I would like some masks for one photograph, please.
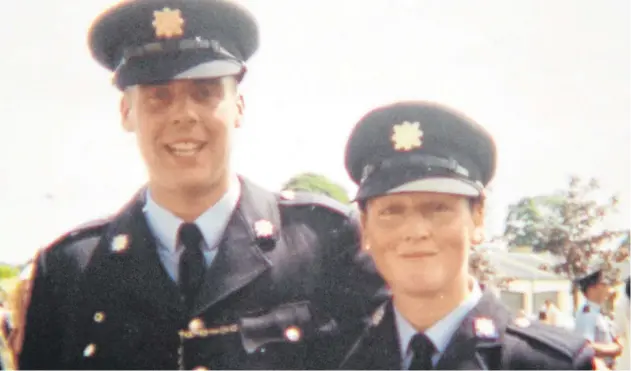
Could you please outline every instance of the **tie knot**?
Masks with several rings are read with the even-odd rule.
[[[198,226],[194,223],[183,223],[180,227],[178,233],[178,238],[179,242],[183,244],[187,248],[199,248],[202,240],[202,235],[200,230]]]
[[[423,333],[418,333],[414,335],[410,343],[411,348],[415,354],[424,354],[433,355],[436,349],[431,339]]]

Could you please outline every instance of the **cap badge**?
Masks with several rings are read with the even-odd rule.
[[[183,26],[185,22],[179,9],[172,9],[165,7],[164,9],[153,12],[154,18],[152,24],[155,30],[155,34],[157,38],[169,38],[183,35]]]
[[[422,144],[423,131],[420,128],[420,122],[413,122],[404,121],[404,122],[393,127],[393,133],[391,137],[395,151],[409,151],[416,148],[420,148]]]
[[[112,239],[111,246],[111,250],[115,252],[121,252],[127,249],[129,245],[129,239],[127,235],[125,234],[121,234],[116,236]]]
[[[491,319],[487,318],[476,318],[474,322],[474,331],[476,336],[483,339],[497,339],[499,335],[496,328],[494,323]]]

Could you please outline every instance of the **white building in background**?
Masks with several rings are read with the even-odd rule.
[[[554,264],[554,258],[549,254],[536,254],[529,252],[506,251],[499,248],[488,254],[490,260],[500,277],[509,277],[513,279],[505,288],[495,290],[506,305],[515,312],[522,310],[529,316],[536,316],[547,300],[556,305],[563,314],[572,315],[572,286],[570,280],[557,274],[539,269],[543,264]]]
[[[512,311],[516,313],[522,310],[530,317],[537,317],[538,313],[543,307],[547,299],[558,308],[561,314],[563,325],[570,328],[573,324],[573,317],[572,282],[563,276],[540,269],[541,265],[553,265],[557,259],[550,253],[533,253],[527,249],[515,249],[508,251],[499,247],[488,246],[489,250],[488,257],[500,277],[510,277],[515,279],[504,288],[494,288],[498,296]],[[624,279],[630,275],[630,265],[628,259],[613,265],[620,270],[620,277]],[[583,299],[581,295],[578,304],[580,309]],[[622,286],[617,288],[622,291]]]

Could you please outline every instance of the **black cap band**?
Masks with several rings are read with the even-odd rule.
[[[154,42],[128,48],[124,50],[123,55],[114,73],[113,83],[121,90],[128,86],[143,84],[157,83],[171,80],[179,74],[202,64],[214,61],[230,61],[234,66],[229,72],[208,70],[205,74],[196,77],[201,78],[206,77],[210,78],[228,75],[236,75],[239,81],[245,70],[245,63],[215,40],[207,40],[198,37],[194,39],[167,40]]]
[[[477,174],[473,174],[454,159],[443,158],[425,154],[413,154],[403,157],[392,157],[373,164],[366,165],[363,170],[362,177],[359,184],[359,189],[356,198],[358,200],[365,199],[386,193],[390,190],[406,183],[425,178],[450,178],[467,183],[482,191],[484,187],[478,180]]]
[[[191,39],[165,40],[148,43],[143,45],[126,48],[123,52],[123,57],[116,67],[115,71],[117,71],[130,61],[133,58],[140,58],[155,55],[170,53],[175,53],[191,51],[208,51],[216,59],[236,60],[241,62],[240,59],[233,55],[220,45],[218,41],[214,40],[209,40],[198,37]]]

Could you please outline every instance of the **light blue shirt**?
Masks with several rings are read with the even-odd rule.
[[[613,342],[613,330],[612,325],[606,316],[601,313],[601,306],[586,299],[584,306],[580,307],[576,315],[575,327],[575,331],[586,339],[592,342],[605,343],[609,343]],[[589,308],[587,312],[584,311],[585,305]]]
[[[467,315],[478,303],[482,296],[481,290],[477,282],[473,282],[472,289],[468,297],[456,308],[424,332],[426,336],[430,339],[436,348],[436,352],[432,357],[432,363],[435,366],[446,349],[452,337]],[[398,310],[394,306],[395,321],[399,337],[399,344],[401,352],[402,369],[408,370],[414,355],[410,345],[411,340],[418,331],[402,316]]]
[[[182,245],[178,243],[177,238],[179,227],[184,221],[156,203],[152,198],[149,190],[147,190],[146,203],[143,209],[150,229],[156,240],[159,257],[165,269],[172,279],[177,283],[179,276],[178,268],[181,254],[184,250]],[[216,254],[218,245],[221,241],[225,230],[240,198],[241,186],[239,179],[235,177],[230,182],[229,189],[218,202],[198,217],[194,223],[199,227],[203,237],[202,250],[207,268],[211,264]]]
[[[576,314],[575,327],[575,332],[589,341],[597,343],[611,343],[614,341],[613,328],[613,324],[606,316],[602,314],[601,306],[591,301],[586,300],[584,305],[580,308]],[[610,357],[604,357],[605,363],[606,361],[610,366],[614,360]],[[589,309],[585,312],[586,305]]]

